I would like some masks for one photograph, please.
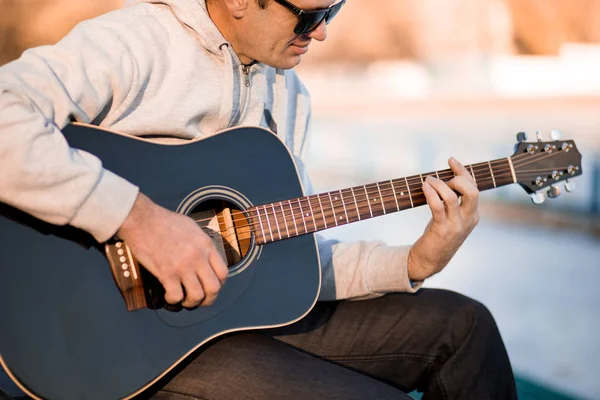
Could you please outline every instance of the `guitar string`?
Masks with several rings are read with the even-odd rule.
[[[346,221],[341,217],[342,224],[348,223],[350,218],[356,218],[363,219],[369,215],[375,209],[376,213],[383,211],[392,213],[400,210],[394,209],[397,201],[402,204],[402,208],[406,209],[409,203],[409,199],[405,198],[398,198],[394,196],[382,196],[382,200],[378,206],[371,205],[366,198],[357,200],[357,204],[353,207],[347,207],[345,214],[350,214]],[[340,200],[331,207],[320,207],[322,211],[307,215],[325,221],[326,227],[332,227],[339,224],[336,211],[343,203]],[[271,221],[278,225],[280,222],[288,233],[291,226],[291,222],[289,218],[294,210],[288,209],[289,213],[263,213],[260,217],[264,219],[266,216]],[[253,223],[248,223],[248,218],[244,217],[235,220],[236,223],[243,223],[234,227],[236,229],[241,229],[249,227],[254,231],[258,224],[256,220],[258,216],[255,209],[248,210],[250,218],[255,220]],[[531,178],[532,180],[538,176],[539,171],[533,170],[524,172],[521,178]],[[411,196],[413,201],[418,201],[422,200],[423,191],[415,191]],[[316,226],[316,221],[304,220],[316,230],[323,229]],[[272,228],[268,235],[272,237],[274,233]],[[298,217],[304,219],[304,215]],[[308,204],[308,200],[304,201]],[[238,213],[243,213],[239,210]],[[253,216],[252,212],[256,213]]]
[[[440,179],[451,178],[455,176],[451,170],[448,169],[440,171],[427,173],[405,179],[404,177],[376,183],[389,186],[391,189],[384,189],[381,193],[389,194],[396,190],[389,183],[390,181],[399,183],[405,186],[405,181],[408,179],[409,184],[407,189],[420,189],[421,177],[440,175]],[[316,194],[288,200],[296,203],[299,201],[305,202],[308,207],[309,201],[318,200],[317,196],[324,198],[326,203],[329,195],[337,196],[339,194],[343,196],[353,190],[359,191],[359,196],[363,196],[362,192],[366,189],[375,189],[375,183],[323,193]],[[496,169],[494,177],[502,178],[507,176],[500,173],[510,171],[510,167],[508,164],[508,158],[496,160],[489,162],[494,165],[507,165],[509,168],[504,168]],[[492,179],[492,174],[489,170],[488,162],[480,163],[474,170],[478,172],[472,175],[478,175],[478,173],[484,171],[486,175],[479,177],[479,181]],[[527,164],[519,164],[514,162],[514,160],[522,156],[527,157],[531,157],[531,155],[518,155],[513,158],[513,166],[518,167]],[[300,204],[297,208],[295,205],[290,208],[286,206],[286,209],[296,213],[302,208]],[[278,210],[274,213],[267,210],[268,212],[260,214],[268,217],[278,214]],[[263,205],[259,205],[252,208],[250,210],[269,205],[280,203],[276,202]],[[197,220],[197,222],[209,221],[211,218],[203,220]],[[541,155],[545,156],[546,152],[535,155],[537,156]],[[417,184],[416,188],[412,188],[413,184]],[[243,216],[240,220],[246,219]],[[239,222],[237,219],[233,222]]]
[[[371,203],[366,199],[358,199],[356,205],[347,207],[345,214],[348,215],[345,221],[342,214],[339,218],[336,217],[340,214],[341,202],[334,203],[332,207],[328,206],[323,207],[319,207],[319,211],[306,215],[316,220],[304,219],[309,225],[316,226],[316,230],[322,229],[316,221],[324,221],[325,227],[333,227],[339,225],[339,220],[344,224],[357,217],[363,219],[373,212],[377,214],[384,212],[384,214],[400,211],[400,209],[407,209],[409,204],[414,207],[413,203],[418,202],[423,200],[423,192],[419,191],[412,194],[412,203],[406,198],[399,199],[394,196],[383,196],[380,202],[376,203]],[[267,218],[275,224],[283,226],[285,229],[284,235],[288,231],[292,224],[292,211],[287,209],[285,213],[280,212],[264,214],[259,215],[261,219]],[[254,219],[253,223],[248,223],[248,218],[244,217],[235,219],[236,225],[233,229],[242,229],[248,227],[258,227],[256,210],[252,209],[249,210],[250,219]],[[537,176],[537,171],[531,171],[528,176],[533,180]],[[274,231],[274,228],[268,232]],[[306,218],[303,214],[302,218]]]
[[[289,237],[293,237],[315,232],[324,229],[324,225],[319,226],[317,223],[316,227],[312,222],[308,221],[309,226],[303,233],[301,229],[295,229],[287,219],[283,219],[277,216],[277,220],[283,225],[282,230],[281,235],[272,230],[264,233],[265,242],[270,242],[285,239]],[[368,212],[364,212],[368,208],[363,205],[358,207],[358,212],[355,210],[348,210],[348,220],[344,219],[342,225],[348,223],[357,222],[359,214],[363,216],[369,216]],[[314,215],[319,221],[323,219],[327,221],[329,229],[336,226],[333,217],[334,217],[333,212],[330,216],[328,212],[333,209],[326,209],[324,213],[324,218]],[[245,227],[250,227],[251,233],[246,232],[238,235],[239,240],[250,240],[253,232],[256,236],[261,234],[253,229],[252,224],[249,224]],[[288,228],[293,232],[288,236],[283,230]],[[231,238],[229,234],[224,237]],[[384,214],[378,214],[374,216],[380,216]],[[394,210],[389,212],[392,213],[398,210]],[[420,206],[426,204],[426,203],[417,205]],[[535,178],[535,174],[530,176]]]
[[[302,208],[302,204],[304,203],[304,207],[311,207],[313,202],[317,201],[321,198],[328,202],[329,195],[338,196],[337,191],[342,198],[341,200],[335,200],[333,207],[326,206],[328,210],[333,210],[335,207],[345,203],[344,194],[349,194],[352,190],[357,189],[360,200],[356,199],[358,203],[359,201],[363,207],[367,207],[370,203],[367,198],[368,189],[375,190],[375,184],[368,184],[370,185],[359,186],[325,193],[316,195],[306,196],[301,198],[289,199],[289,201],[294,203],[301,202],[298,207],[293,206],[289,207],[285,204],[285,210],[295,214]],[[384,203],[390,199],[389,195],[398,191],[387,181],[377,182],[388,186],[392,189],[386,189],[382,190],[380,189],[382,202]],[[505,169],[496,170],[496,174],[492,175],[490,172],[486,172],[487,177],[479,177],[479,180],[489,181],[494,178],[503,178],[511,175],[501,173],[510,170],[510,168],[503,168]],[[281,213],[276,209],[274,213],[267,209],[267,212],[260,213],[260,217],[266,217],[270,219],[275,216],[277,222],[279,222],[279,216]],[[276,202],[268,204],[256,206],[246,211],[249,212],[254,211],[255,213],[259,213],[258,208],[270,205],[279,209],[281,205]],[[450,170],[446,170],[441,173],[440,179],[442,179],[454,177],[454,173]],[[422,194],[423,192],[418,190],[422,187],[420,185],[415,189],[411,190],[411,195],[413,196]],[[524,163],[512,163],[517,167],[521,167],[530,163],[540,161],[538,160],[532,160]],[[415,183],[421,183],[421,178],[415,176],[408,182]],[[233,222],[236,223],[247,220],[245,216],[240,217],[242,218],[234,219]],[[508,164],[506,158],[501,160],[497,160],[496,164]],[[537,155],[537,158],[544,158],[552,156],[545,153]],[[482,165],[478,171],[478,172],[487,170],[488,166]],[[396,196],[392,195],[391,200],[395,201],[395,199],[404,200]],[[211,218],[207,219],[197,220],[197,222],[202,222],[210,220]],[[405,181],[404,177],[396,180],[397,181]],[[247,225],[238,227],[241,228],[252,225],[250,224]],[[364,189],[367,189],[367,193],[363,194]],[[519,174],[521,174],[528,171],[520,171]],[[430,174],[422,174],[422,176],[427,176]],[[316,214],[310,212],[309,216]],[[540,170],[539,172],[546,171],[544,170]]]
[[[405,181],[408,180],[411,192],[413,192],[413,184],[418,184],[422,183],[421,176],[423,177],[423,181],[427,176],[433,176],[440,175],[440,179],[450,178],[455,176],[451,170],[448,169],[440,171],[422,174],[419,176],[413,176],[405,178],[400,178],[379,182],[381,184],[388,185],[390,181],[402,184],[402,185],[406,186]],[[319,194],[317,195],[323,198],[327,202],[328,195],[337,196],[338,194],[349,194],[351,190],[359,190],[363,192],[365,188],[374,190],[376,183],[370,184],[337,190]],[[314,198],[309,200],[316,200],[316,194],[304,197],[289,199],[289,201],[296,203],[299,201],[304,201],[308,207],[309,196]],[[478,172],[473,174],[477,176],[480,171],[488,171],[486,173],[491,178],[492,174],[489,172],[489,167],[486,162],[485,165],[480,165],[473,170]],[[507,159],[495,160],[495,165],[507,164]],[[385,189],[382,193],[390,194],[396,189]],[[301,207],[292,206],[291,210],[294,212],[300,211]],[[213,218],[206,218],[208,219],[195,220],[198,222],[210,221]],[[248,210],[270,205],[271,203],[263,205],[259,205]],[[500,172],[510,170],[510,168],[500,169]],[[267,216],[275,214],[271,212],[268,212]],[[418,186],[414,186],[415,191]],[[363,196],[363,194],[359,194],[359,196]],[[289,211],[291,209],[286,206]],[[234,222],[238,222],[238,220],[234,220]],[[239,220],[245,219],[244,217]],[[277,204],[277,202],[272,204]],[[264,213],[260,215],[265,215]]]
[[[367,202],[365,206],[366,197],[365,200],[360,200],[360,206],[355,207],[355,211],[350,210],[350,215],[347,219],[345,223],[349,222],[350,217],[356,218],[363,214],[361,207],[364,211],[368,206],[369,212],[372,212],[372,208],[368,202]],[[566,169],[566,167],[555,167],[550,170],[540,169],[542,170],[527,170],[518,172],[522,178],[528,178],[526,177],[535,178],[541,172],[548,172],[552,170],[559,170]],[[326,223],[331,216],[337,227],[338,223],[335,219],[335,209],[336,205],[334,204],[332,207],[326,210],[321,208],[322,210],[323,219]],[[315,222],[310,230],[306,228],[304,233],[300,233],[296,227],[296,234],[293,236],[297,236],[302,234],[311,233],[319,230],[324,228],[317,227],[315,219]],[[285,228],[289,238],[293,235],[289,235],[289,223],[286,218],[285,214],[282,214],[283,221],[281,221]],[[280,218],[278,213],[272,214],[267,213],[266,215],[271,221],[274,214],[275,216],[275,222],[279,225]],[[386,207],[385,203],[391,198],[386,196],[382,196],[382,209],[379,211],[383,211]],[[242,226],[237,226],[234,228],[239,229],[249,227],[249,229],[253,230],[252,225],[254,224],[247,224]],[[275,240],[275,233],[272,229],[269,233],[269,236],[271,236],[271,241]],[[523,166],[540,160],[534,160],[523,163],[516,165]],[[413,193],[411,197],[417,196],[421,196],[424,192],[421,191]],[[240,240],[248,239],[252,236],[239,235]],[[553,155],[547,154],[541,153],[542,157],[536,157],[539,158],[547,158]],[[406,203],[406,199],[399,199],[395,196],[391,199],[394,201],[399,200]],[[235,222],[243,221],[248,222],[247,218],[243,217]],[[326,214],[326,211],[331,211],[331,215],[329,218]],[[307,198],[304,200],[307,204],[312,199]],[[283,239],[283,235],[279,231],[279,239]],[[267,241],[266,234],[263,232],[264,239]],[[229,239],[231,234],[224,236]],[[390,212],[398,211],[400,210],[393,210]],[[291,214],[293,210],[290,210],[290,216]],[[317,218],[322,219],[318,215]],[[308,222],[310,226],[311,225],[309,220]],[[241,210],[237,212],[242,213]],[[315,215],[313,212],[313,219]],[[250,209],[249,212],[254,209]]]
[[[272,230],[264,233],[265,242],[280,240],[288,237],[297,236],[318,231],[326,227],[322,226],[316,225],[307,221],[309,225],[312,225],[303,232],[296,228],[296,233],[287,235],[290,229],[294,232],[294,229],[289,221],[284,216],[280,217],[277,214],[276,219],[283,225],[282,232],[285,227],[284,233],[279,232],[278,234]],[[370,215],[363,212],[368,209],[363,203],[358,207],[358,211],[356,208],[348,210],[348,219],[341,224],[344,224],[360,220],[359,215]],[[319,221],[322,220],[329,222],[331,229],[335,224],[333,209],[329,209],[325,210],[320,218],[317,213],[315,216]],[[244,234],[237,234],[239,240],[251,239],[251,235]],[[259,234],[254,229],[251,224],[247,224],[244,226],[239,226],[235,229],[240,229],[244,227],[250,227],[250,230],[255,234]],[[233,233],[222,236],[228,240],[237,235]],[[409,205],[405,199],[403,204]],[[332,211],[331,215],[328,215],[328,211]],[[421,195],[423,192],[420,192],[415,195]],[[393,209],[390,213],[398,211]],[[530,176],[535,178],[535,174]],[[383,211],[383,208],[378,211],[379,212]],[[383,215],[382,213],[375,216]],[[271,238],[267,238],[267,232],[269,237]],[[424,205],[425,203],[419,205]]]
[[[308,229],[304,231],[301,229],[296,230],[291,226],[289,221],[287,221],[287,226],[292,232],[289,237],[284,231],[285,227],[285,222],[278,217],[277,217],[281,224],[283,224],[281,235],[274,231],[265,232],[264,237],[265,238],[264,242],[266,243],[285,239],[291,237],[293,237],[315,232],[324,229],[324,225],[316,226],[308,221],[309,223]],[[366,210],[365,206],[360,207],[358,212],[350,210],[348,212],[348,220],[344,219],[343,224],[355,222],[359,221],[358,217],[359,213],[365,216],[364,210]],[[251,233],[245,232],[238,235],[238,240],[250,240],[253,234],[259,236],[260,234],[251,227]],[[330,209],[325,211],[325,219],[327,220],[329,229],[335,227],[334,223],[329,224],[333,219],[333,215],[328,215],[327,211],[332,210]],[[318,222],[324,218],[318,217]],[[374,216],[379,216],[384,215],[380,213]],[[420,206],[425,204],[425,203],[417,205]],[[389,213],[395,212],[397,210],[394,210]],[[231,235],[225,235],[229,238]],[[367,210],[366,216],[369,215]],[[533,178],[535,175],[531,175]]]

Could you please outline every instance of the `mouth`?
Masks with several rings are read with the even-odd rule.
[[[311,42],[311,40],[307,40],[309,41],[297,41],[299,42],[292,41],[290,44],[290,46],[295,46],[301,48],[308,48]]]
[[[294,54],[301,55],[306,54],[308,50],[308,45],[301,46],[299,45],[293,44],[289,46],[289,48]]]

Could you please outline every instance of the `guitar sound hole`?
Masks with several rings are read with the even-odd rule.
[[[215,246],[227,264],[230,269],[238,265],[251,249],[252,241],[252,237],[248,219],[244,213],[235,205],[227,201],[219,199],[213,199],[201,203],[195,206],[191,211],[189,215],[212,240]]]

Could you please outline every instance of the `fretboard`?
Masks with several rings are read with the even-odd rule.
[[[450,169],[438,171],[338,190],[256,206],[248,210],[248,214],[251,219],[251,226],[258,244],[268,243],[339,226],[423,205],[427,202],[422,189],[425,178],[430,175],[448,183],[455,175]],[[482,191],[514,183],[516,180],[510,158],[505,158],[466,166],[477,184],[478,189]]]

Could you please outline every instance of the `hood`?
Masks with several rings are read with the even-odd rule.
[[[180,22],[196,33],[205,48],[212,53],[217,54],[222,54],[224,44],[228,46],[235,60],[237,57],[233,52],[230,45],[210,18],[207,9],[205,0],[127,0],[125,7],[132,6],[141,3],[147,3],[165,6],[170,8],[172,12]]]

